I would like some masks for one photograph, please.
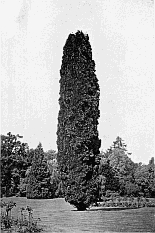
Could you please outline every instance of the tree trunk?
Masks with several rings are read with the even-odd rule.
[[[80,204],[76,206],[78,212],[79,211],[86,211],[87,209],[86,205],[84,204]]]

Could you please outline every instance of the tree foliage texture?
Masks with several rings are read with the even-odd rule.
[[[23,177],[27,168],[27,160],[26,155],[27,157],[28,146],[26,143],[22,143],[19,139],[23,137],[22,136],[10,134],[12,133],[10,131],[6,136],[1,134],[1,180],[0,178],[1,184],[1,196],[11,196],[16,194],[19,190],[20,178]]]
[[[60,108],[58,118],[57,142],[58,148],[58,162],[63,181],[66,201],[75,206],[79,210],[85,210],[96,198],[98,187],[96,180],[99,149],[101,144],[101,142],[98,137],[98,132],[97,128],[99,115],[100,115],[99,109],[99,97],[100,93],[98,80],[95,74],[95,64],[92,58],[92,51],[88,35],[82,34],[84,33],[79,31],[75,34],[70,34],[63,49],[62,65],[60,72],[61,77],[60,82],[60,96],[59,100]]]
[[[45,160],[44,156],[44,152],[41,144],[40,142],[38,146],[35,150],[35,154],[34,158],[32,162],[32,165],[28,174],[27,181],[27,187],[26,194],[27,198],[33,199],[44,198],[51,198],[52,196],[52,188],[53,188],[50,181],[51,181],[50,172],[47,165],[47,160]]]
[[[139,163],[136,170],[135,171],[134,178],[135,176],[135,183],[137,184],[139,191],[143,196],[147,197],[151,197],[155,198],[155,170],[154,157],[152,157],[148,165],[146,165]]]
[[[134,163],[129,157],[129,154],[131,154],[127,152],[126,145],[120,137],[117,137],[112,146],[106,152],[104,156],[106,157],[109,162],[109,164],[115,174],[115,180],[116,178],[119,182],[118,189],[119,194],[123,196],[124,195],[128,195],[132,189],[136,187],[133,187],[134,177],[135,164]],[[111,190],[113,191],[114,190],[110,189]],[[133,189],[132,192],[134,191]]]
[[[151,159],[148,165],[145,165],[141,163],[138,164],[133,162],[130,158],[130,153],[127,152],[126,145],[120,137],[117,137],[112,146],[103,154],[101,154],[100,173],[99,173],[101,178],[100,181],[100,188],[101,192],[100,196],[104,195],[107,190],[113,191],[117,191],[121,196],[134,196],[155,197],[155,171],[154,158]],[[108,170],[104,168],[107,162],[109,166]],[[113,176],[108,175],[111,169]],[[108,171],[108,173],[105,172]]]

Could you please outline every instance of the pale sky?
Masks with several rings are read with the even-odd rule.
[[[133,161],[147,163],[154,154],[154,114],[153,45],[154,41],[153,18],[154,11],[153,6],[153,1],[148,0],[65,0],[1,0],[1,18],[2,26],[1,49],[1,74],[2,78],[1,87],[1,133],[5,134],[10,131],[14,134],[19,134],[23,136],[23,141],[28,143],[29,146],[34,148],[41,142],[45,151],[52,149],[57,150],[56,139],[57,123],[57,119],[59,108],[58,100],[59,96],[59,82],[60,76],[59,71],[61,66],[63,51],[63,47],[69,34],[81,30],[89,35],[94,60],[96,64],[96,74],[99,81],[100,89],[100,109],[101,115],[99,121],[99,136],[102,141],[101,150],[105,150],[110,147],[117,136],[122,137],[127,145],[128,151],[132,153],[130,157]]]

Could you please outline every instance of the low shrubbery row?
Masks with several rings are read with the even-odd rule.
[[[155,199],[152,199],[140,197],[135,198],[133,197],[117,197],[113,198],[109,197],[104,197],[102,202],[100,202],[99,201],[98,206],[109,207],[120,207],[133,208],[150,207],[155,207]]]

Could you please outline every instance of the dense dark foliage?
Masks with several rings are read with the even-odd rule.
[[[8,132],[7,136],[1,135],[1,196],[11,196],[16,195],[23,196],[27,196],[31,198],[46,198],[63,197],[65,196],[64,187],[64,178],[59,173],[59,169],[57,161],[57,152],[50,150],[44,153],[41,144],[35,149],[29,149],[27,144],[19,142],[20,136],[15,136]],[[90,183],[86,182],[87,186],[86,187],[82,187],[84,183],[84,178],[80,188],[79,183],[82,179],[78,177],[79,171],[77,175],[70,173],[68,177],[74,176],[74,182],[72,188],[75,190],[70,194],[72,199],[75,191],[78,198],[81,192],[80,189],[81,188],[86,194],[89,197],[92,196],[88,193],[89,187],[92,193],[93,187],[98,187],[97,191],[95,190],[96,199],[93,202],[101,201],[107,198],[120,197],[134,197],[155,198],[155,169],[154,158],[151,158],[148,165],[134,163],[130,158],[130,153],[127,152],[127,148],[120,137],[117,137],[112,146],[107,151],[100,154],[100,161],[99,168],[96,173],[96,177],[92,179]],[[36,188],[35,196],[30,194]],[[75,185],[76,183],[79,190],[75,189]],[[151,204],[147,203],[147,207]]]
[[[99,94],[100,94],[98,81],[95,72],[95,64],[92,58],[92,53],[88,35],[85,35],[79,31],[75,34],[70,34],[63,49],[63,53],[62,64],[60,72],[61,76],[60,83],[60,96],[59,100],[60,108],[58,118],[57,142],[58,148],[58,162],[63,181],[66,201],[75,206],[81,210],[85,209],[93,202],[94,202],[97,196],[97,185],[96,181],[97,173],[97,157],[101,143],[98,137],[98,133],[97,129],[99,114]]]
[[[146,197],[154,197],[155,199],[155,169],[154,158],[152,157],[148,165],[146,165],[139,163],[136,169],[134,174],[135,182],[138,187],[138,190],[140,194]]]
[[[27,181],[26,194],[27,198],[50,198],[54,197],[54,194],[56,190],[56,185],[53,181],[53,184],[51,184],[51,175],[49,169],[47,165],[47,161],[45,158],[44,152],[42,146],[40,142],[38,146],[35,150],[35,153],[34,158],[32,162],[32,165],[29,172],[27,176]]]
[[[7,136],[1,134],[1,180],[0,178],[1,184],[1,196],[12,196],[16,195],[21,196],[26,196],[30,198],[53,198],[57,196],[61,192],[60,187],[59,183],[60,183],[57,164],[56,153],[54,153],[53,157],[49,156],[49,152],[44,153],[40,143],[36,149],[30,149],[26,143],[21,143],[20,138],[22,138],[21,136],[8,133]],[[34,188],[36,190],[33,192]]]
[[[120,196],[134,196],[155,197],[155,169],[154,158],[151,159],[148,165],[144,165],[140,163],[138,164],[133,162],[130,158],[130,153],[127,152],[126,146],[121,138],[117,137],[112,146],[106,152],[101,154],[100,173],[100,197],[105,196],[106,190],[114,191],[118,192]]]
[[[6,136],[1,134],[1,180],[0,178],[1,184],[1,195],[10,196],[15,195],[19,190],[20,178],[24,177],[25,172],[28,166],[27,160],[27,156],[28,146],[26,143],[21,143],[20,138],[22,137],[18,135],[14,135],[9,132]]]
[[[110,161],[107,159],[103,157],[102,156],[100,163],[98,175],[98,179],[99,193],[99,200],[102,200],[103,197],[106,196],[107,191],[113,192],[117,192],[119,188],[119,180],[114,170],[110,165]]]

